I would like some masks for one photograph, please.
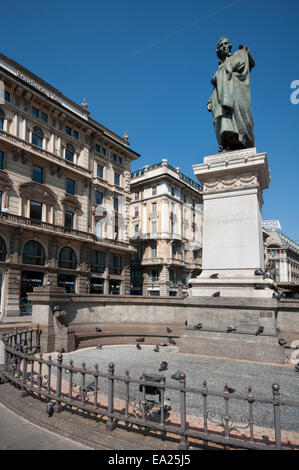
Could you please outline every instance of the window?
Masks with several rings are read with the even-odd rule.
[[[95,148],[96,152],[100,152],[100,146],[97,144],[95,144]]]
[[[157,205],[156,203],[152,203],[152,207],[151,205],[152,211],[154,213],[156,213]]]
[[[195,201],[196,200],[192,199],[192,207],[195,207]]]
[[[98,164],[97,165],[97,177],[99,178],[103,178],[103,166]]]
[[[111,256],[110,254],[109,269],[109,273],[112,274],[121,274],[122,266],[122,256],[120,255],[112,254]]]
[[[151,226],[151,232],[152,234],[156,234],[157,232],[157,223],[156,221],[152,221]]]
[[[6,91],[5,92],[5,101],[8,101],[9,103],[10,99],[10,93]]]
[[[90,294],[104,294],[104,279],[98,278],[91,278],[90,281]]]
[[[66,134],[70,136],[72,135],[72,131],[70,127],[66,126],[65,129]]]
[[[66,210],[65,213],[65,221],[64,225],[66,229],[73,229],[74,217],[74,213],[72,211]]]
[[[135,235],[138,235],[139,229],[139,224],[135,224],[134,229]]]
[[[120,186],[120,174],[116,173],[114,173],[114,183],[115,185]]]
[[[30,200],[30,218],[36,220],[42,220],[42,203],[36,201]]]
[[[118,198],[113,197],[115,198],[113,198],[113,203],[114,211],[117,211],[118,213],[119,206],[118,202]]]
[[[109,280],[109,295],[120,295],[121,287],[121,281],[119,280]]]
[[[94,251],[92,252],[91,265],[91,272],[100,273],[104,273],[105,269],[105,253],[104,253],[100,251]]]
[[[118,157],[117,160],[119,164],[122,164],[123,161],[121,157]]]
[[[0,236],[0,261],[5,261],[6,257],[6,246],[4,241]]]
[[[69,194],[74,195],[75,189],[75,181],[71,179],[69,179],[67,177],[66,184],[66,192]]]
[[[79,136],[78,131],[74,130],[73,132],[73,136],[77,141],[79,138]]]
[[[32,136],[32,144],[42,148],[43,139],[44,135],[43,131],[39,128],[35,126],[33,127]]]
[[[137,217],[139,216],[139,211],[138,207],[135,207],[134,216]]]
[[[44,266],[45,262],[45,253],[43,248],[41,244],[35,241],[31,240],[24,245],[23,254],[23,263],[26,264]]]
[[[65,159],[69,161],[74,162],[74,155],[75,151],[74,147],[70,144],[67,144],[66,146],[65,155]]]
[[[175,195],[175,191],[173,187],[171,187],[171,195],[174,196]]]
[[[153,258],[157,258],[157,246],[151,246],[151,256],[152,260]]]
[[[76,291],[76,276],[60,274],[58,276],[58,283],[57,281],[58,287],[63,287],[65,291],[65,293],[75,293]]]
[[[186,194],[183,194],[183,202],[186,203],[187,199]]]
[[[2,191],[0,191],[0,212],[2,209]]]
[[[76,255],[73,249],[69,247],[64,247],[60,250],[59,257],[59,267],[61,268],[72,269],[76,269],[77,265],[77,260]]]
[[[117,159],[117,155],[114,153],[112,153],[112,157],[113,161],[115,161],[116,163]]]
[[[135,200],[138,200],[139,198],[139,191],[136,191],[135,194]]]
[[[33,107],[32,108],[32,115],[37,118],[39,117],[39,110],[37,108]]]
[[[158,290],[148,290],[148,295],[151,296],[160,296],[160,291]]]
[[[47,123],[48,121],[48,115],[46,113],[42,112],[41,114],[41,118],[43,122]]]
[[[158,282],[160,279],[160,272],[157,270],[152,270],[148,271],[148,280],[151,282]]]
[[[3,130],[4,124],[4,119],[5,115],[4,111],[0,108],[0,129]]]
[[[42,184],[43,180],[43,169],[40,167],[34,165],[33,168],[33,181],[37,182]]]
[[[153,186],[152,189],[152,195],[156,195],[157,193],[157,186]]]
[[[4,159],[4,155],[2,151],[0,151],[0,170],[3,170]]]
[[[102,155],[106,156],[106,148],[102,147],[101,146],[101,151]]]
[[[169,270],[169,281],[173,283],[177,283],[178,281],[178,271],[176,270]]]
[[[102,205],[103,199],[103,193],[99,191],[96,191],[96,204],[98,205]]]
[[[177,296],[177,291],[169,291],[169,296]]]

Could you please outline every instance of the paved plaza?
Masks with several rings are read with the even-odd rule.
[[[247,394],[250,385],[255,395],[261,397],[272,398],[272,384],[276,383],[280,384],[281,399],[299,402],[299,373],[295,371],[293,365],[273,365],[233,360],[229,360],[179,353],[176,346],[159,347],[161,351],[157,353],[153,351],[154,346],[144,345],[140,351],[134,345],[124,345],[120,346],[105,346],[101,349],[96,349],[95,347],[64,354],[63,362],[69,365],[69,359],[73,360],[74,366],[81,367],[83,361],[88,369],[94,369],[94,365],[98,363],[99,371],[106,372],[111,361],[115,364],[115,374],[124,376],[127,369],[131,377],[140,378],[143,372],[160,374],[166,377],[166,384],[178,384],[170,376],[178,371],[186,373],[186,386],[201,387],[205,380],[210,391],[222,392],[226,383],[235,390],[235,394]],[[255,403],[254,423],[265,428],[273,428],[273,405]],[[299,409],[284,406],[281,407],[282,429],[289,431],[299,431]],[[187,413],[191,415],[202,416],[202,400],[201,396],[189,393],[187,397]],[[243,415],[248,413],[248,404],[239,400],[230,400],[230,410],[237,420]],[[179,395],[177,391],[166,390],[165,395],[174,412],[179,410]],[[223,399],[208,397],[208,407],[223,411],[224,409]],[[115,395],[119,398],[125,398],[124,383],[115,382]],[[107,387],[107,382],[102,379],[99,382],[100,391],[105,394]],[[159,373],[159,368],[162,361],[166,361],[168,365],[168,370]],[[81,386],[81,374],[74,374],[74,383]],[[132,398],[138,396],[138,386],[129,391]]]

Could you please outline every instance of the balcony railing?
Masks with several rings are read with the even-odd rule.
[[[21,216],[9,213],[0,212],[0,224],[2,223],[17,226],[25,226],[29,228],[37,229],[48,232],[52,234],[59,234],[77,238],[101,244],[101,243],[106,244],[112,245],[115,247],[124,248],[128,249],[129,244],[128,242],[120,241],[104,238],[99,239],[95,234],[74,229],[69,229],[63,226],[55,225],[50,223]]]
[[[157,265],[162,264],[163,260],[162,258],[146,258],[141,260],[141,265],[147,266],[148,265]]]
[[[33,144],[1,130],[0,133],[0,140],[10,144],[16,147],[21,150],[29,152],[35,155],[44,157],[49,161],[56,164],[69,170],[70,169],[80,174],[85,177],[91,177],[91,171],[88,169],[74,163],[47,151]]]

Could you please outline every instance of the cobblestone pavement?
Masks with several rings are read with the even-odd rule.
[[[8,409],[0,402],[0,420],[1,424],[0,429],[0,450],[91,450],[91,448],[58,435],[30,422]]]
[[[237,393],[246,394],[250,385],[257,396],[272,398],[272,384],[276,383],[280,385],[281,399],[299,402],[299,373],[294,371],[294,366],[288,365],[265,364],[235,360],[221,359],[182,353],[178,353],[178,348],[174,346],[160,347],[160,353],[153,352],[153,346],[145,345],[139,352],[134,345],[122,345],[120,346],[104,346],[100,350],[95,347],[64,354],[64,363],[68,364],[71,358],[77,367],[80,367],[84,361],[87,369],[94,369],[94,365],[98,364],[100,371],[107,372],[109,361],[115,362],[115,374],[124,375],[127,368],[131,376],[139,379],[143,372],[161,374],[166,377],[166,383],[178,383],[170,378],[173,373],[180,371],[186,373],[186,382],[188,386],[201,387],[205,379],[209,390],[222,392],[226,383],[235,389]],[[282,429],[299,432],[299,408],[288,407],[284,406],[281,409]],[[273,405],[263,404],[255,404],[255,424],[267,428],[273,428]],[[187,403],[187,413],[199,417],[202,413],[202,398],[194,394],[188,394]],[[238,400],[230,400],[230,411],[237,420],[243,415],[248,413],[248,405]],[[173,390],[166,393],[173,410],[179,411],[178,393]],[[209,398],[209,407],[224,411],[224,406],[222,398]],[[116,398],[124,398],[124,385],[116,382],[115,389]],[[168,371],[159,372],[159,367],[162,361],[168,361]],[[75,375],[74,382],[81,385],[81,374]],[[137,387],[132,392],[132,396],[138,395]],[[104,394],[107,386],[103,383],[102,391]]]

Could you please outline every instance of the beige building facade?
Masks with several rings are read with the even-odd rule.
[[[193,276],[198,275],[201,270],[202,240],[202,199],[201,186],[190,178],[185,175],[177,168],[173,167],[164,159],[156,164],[144,167],[131,173],[131,190],[132,200],[130,206],[130,238],[138,252],[131,258],[131,294],[150,296],[182,296],[186,292],[189,280]]]
[[[293,286],[299,286],[299,244],[292,240],[287,236],[281,232],[276,231],[272,231],[268,232],[266,255],[266,266],[270,271],[276,283]]]
[[[31,308],[26,296],[34,287],[51,282],[53,286],[64,287],[67,292],[120,295],[130,293],[130,257],[133,250],[129,238],[130,164],[140,156],[129,148],[128,136],[120,137],[91,118],[85,101],[79,106],[50,85],[14,61],[0,54],[0,80],[4,85],[5,92],[0,101],[0,266],[1,319],[29,313]]]

